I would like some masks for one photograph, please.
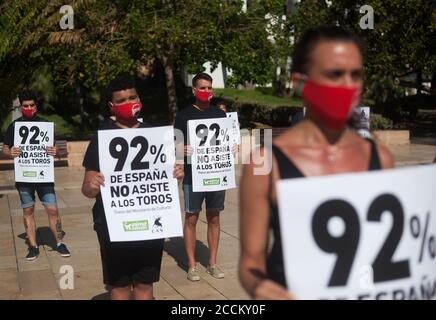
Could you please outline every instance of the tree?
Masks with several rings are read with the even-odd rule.
[[[32,1],[8,0],[2,7],[0,18],[4,30],[1,35],[4,40],[0,49],[0,80],[8,81],[8,88],[15,88],[15,92],[21,87],[29,85],[30,75],[48,69],[49,75],[55,86],[56,93],[67,98],[63,106],[68,105],[60,114],[67,114],[73,110],[78,111],[82,117],[81,125],[85,124],[89,118],[83,106],[83,98],[87,93],[98,91],[106,85],[110,79],[120,72],[134,72],[136,65],[134,60],[126,49],[123,35],[119,31],[118,13],[110,1],[81,0],[73,2],[75,28],[71,30],[61,30],[59,23],[62,15],[58,11],[65,2],[41,0]]]
[[[265,49],[261,34],[265,34],[265,25],[263,16],[260,25],[251,14],[244,14],[241,10],[243,1],[209,1],[206,6],[203,2],[197,0],[177,1],[137,1],[120,1],[119,3],[124,5],[122,11],[129,12],[126,16],[129,31],[128,34],[134,35],[129,41],[133,43],[137,40],[137,49],[144,54],[154,56],[162,65],[165,71],[166,85],[168,92],[168,104],[171,121],[174,120],[177,110],[177,104],[175,88],[175,73],[183,66],[189,71],[195,73],[203,70],[203,64],[208,61],[215,67],[221,62],[247,81],[264,82],[264,57]]]
[[[58,94],[66,96],[71,107],[82,114],[82,124],[89,118],[84,109],[90,111],[88,100],[82,98],[92,96],[106,86],[107,82],[120,72],[136,74],[143,65],[150,65],[150,61],[157,61],[163,66],[168,97],[168,107],[171,121],[175,117],[177,106],[175,76],[183,67],[192,73],[202,71],[204,62],[210,61],[215,68],[219,61],[233,70],[234,77],[240,83],[269,83],[272,67],[272,60],[268,58],[273,52],[266,28],[268,21],[265,17],[269,2],[251,1],[248,12],[241,12],[242,0],[211,1],[207,4],[194,0],[179,1],[107,0],[82,0],[73,2],[75,28],[71,30],[60,30],[59,26],[61,1],[38,0],[32,1],[7,0],[3,5],[0,23],[7,27],[1,36],[4,41],[0,47],[1,77],[8,80],[15,79],[13,84],[9,83],[8,88],[25,86],[29,73],[49,70],[52,81]],[[14,62],[14,70],[9,63]]]
[[[431,91],[422,87],[422,76],[432,78],[436,71],[436,49],[435,45],[436,33],[436,3],[431,0],[392,0],[388,1],[376,0],[361,1],[339,0],[330,1],[332,5],[327,5],[325,1],[308,0],[297,3],[296,8],[291,17],[296,40],[308,28],[320,25],[339,25],[359,35],[364,40],[365,48],[365,64],[366,82],[369,88],[370,98],[384,103],[389,100],[393,100],[404,94],[404,87],[413,87],[418,89],[418,94],[422,91]],[[363,5],[370,5],[374,11],[374,29],[362,29],[359,24],[361,18],[364,14],[359,11]],[[414,83],[403,81],[401,77],[407,74],[418,74]]]
[[[246,12],[237,11],[225,16],[224,27],[219,44],[219,48],[222,54],[218,56],[217,61],[222,61],[224,65],[232,71],[231,83],[234,85],[254,84],[261,85],[271,82],[271,77],[274,71],[274,65],[273,56],[275,51],[271,37],[271,32],[268,27],[271,19],[268,15],[274,5],[278,1],[249,1]]]

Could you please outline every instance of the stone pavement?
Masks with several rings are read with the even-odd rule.
[[[64,239],[73,255],[69,258],[62,258],[52,249],[56,244],[48,226],[48,219],[43,207],[38,200],[34,211],[37,228],[37,241],[40,246],[40,256],[33,262],[26,261],[27,247],[25,243],[25,234],[18,192],[14,189],[13,171],[0,171],[0,299],[108,299],[108,293],[102,282],[102,275],[100,253],[97,238],[92,226],[92,215],[91,211],[94,201],[83,196],[80,189],[84,173],[82,168],[63,167],[55,169],[57,199],[63,225],[66,233]],[[205,213],[201,214],[197,229],[197,257],[201,267],[202,280],[194,283],[186,279],[186,257],[182,238],[172,238],[166,241],[162,264],[161,281],[154,286],[156,299],[247,299],[248,297],[240,286],[237,276],[237,260],[239,255],[237,201],[237,190],[232,190],[227,195],[225,212],[221,217],[222,230],[220,237],[219,264],[226,273],[226,278],[218,280],[205,273],[208,255]],[[61,289],[60,285],[66,266],[72,266],[74,271],[74,290]]]
[[[102,275],[99,248],[95,233],[92,228],[92,218],[91,209],[94,201],[83,197],[80,190],[84,172],[82,168],[72,167],[55,168],[58,203],[66,235],[65,240],[73,255],[69,258],[63,258],[53,251],[54,240],[49,230],[47,216],[41,204],[37,200],[36,213],[37,235],[41,250],[39,258],[32,262],[25,261],[27,250],[19,198],[13,182],[13,171],[0,171],[0,299],[108,299],[108,293],[102,282]],[[225,210],[221,216],[222,229],[220,239],[218,262],[227,275],[224,279],[214,279],[205,272],[208,253],[205,215],[201,213],[197,231],[197,257],[201,265],[202,280],[194,283],[186,279],[186,257],[182,238],[172,238],[166,241],[162,264],[161,281],[155,285],[155,295],[157,299],[247,299],[248,297],[239,284],[237,273],[239,250],[238,217],[238,189],[227,192]],[[436,145],[412,145],[390,146],[399,166],[430,163],[436,155]],[[62,278],[70,265],[74,270],[74,289],[61,289]],[[236,175],[240,176],[240,165]]]

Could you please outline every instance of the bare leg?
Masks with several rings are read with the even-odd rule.
[[[207,211],[206,216],[208,224],[207,233],[208,242],[210,254],[209,257],[209,266],[212,266],[216,264],[218,248],[220,233],[220,228],[219,211]]]
[[[112,288],[110,293],[111,295],[111,300],[129,300],[130,298],[130,293],[132,288],[130,284],[129,286],[125,287],[116,287]]]
[[[134,286],[134,294],[135,300],[152,300],[154,299],[153,294],[153,284],[146,284],[136,283]]]
[[[62,240],[62,225],[60,216],[59,216],[57,207],[51,206],[46,206],[46,211],[48,215],[49,221],[49,225],[52,232],[56,239],[57,243],[61,242]]]
[[[199,216],[199,212],[195,213],[186,213],[185,217],[184,232],[184,237],[185,247],[188,259],[188,265],[190,269],[196,266],[195,252],[196,240],[196,226]]]
[[[34,216],[34,207],[32,206],[33,207],[24,208],[23,211],[23,218],[25,229],[29,242],[31,246],[36,246],[36,226]]]

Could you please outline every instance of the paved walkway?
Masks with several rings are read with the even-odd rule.
[[[94,201],[83,197],[80,190],[84,169],[71,167],[55,169],[58,204],[66,233],[65,239],[72,253],[71,258],[62,258],[52,250],[54,240],[49,230],[47,216],[42,206],[37,201],[36,218],[38,242],[41,246],[40,258],[28,263],[25,259],[27,248],[25,244],[25,235],[19,198],[14,186],[12,171],[0,171],[0,299],[108,299],[108,294],[103,284],[99,249],[95,233],[92,228],[91,208]],[[226,274],[224,279],[217,280],[205,273],[208,253],[205,215],[201,213],[197,231],[197,254],[201,267],[202,278],[199,282],[193,283],[186,279],[186,258],[182,238],[172,238],[166,242],[162,266],[161,281],[155,285],[155,295],[157,299],[248,299],[240,285],[237,275],[237,267],[239,254],[238,215],[238,204],[237,189],[228,192],[226,198],[226,208],[221,217],[222,227],[218,260]],[[390,146],[399,166],[418,164],[431,162],[436,154],[436,145],[412,145]],[[70,265],[74,271],[74,289],[61,289],[62,278]],[[237,176],[241,171],[238,165]]]

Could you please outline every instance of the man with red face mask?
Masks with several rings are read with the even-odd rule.
[[[22,209],[23,207],[24,224],[27,236],[27,240],[29,245],[28,253],[26,259],[29,261],[35,260],[39,255],[39,249],[36,242],[36,229],[34,215],[35,193],[37,193],[47,212],[49,219],[50,228],[56,239],[57,243],[56,251],[63,257],[69,257],[70,253],[66,246],[62,241],[63,235],[61,220],[58,211],[54,187],[54,183],[32,183],[16,182],[16,187],[19,193]],[[30,91],[23,91],[19,96],[21,106],[22,116],[9,125],[5,138],[3,148],[3,153],[12,158],[18,157],[21,153],[20,149],[14,146],[15,123],[24,121],[29,122],[41,122],[45,120],[37,116],[36,95]],[[52,156],[56,156],[57,147],[47,147],[47,153]]]
[[[203,192],[193,192],[192,183],[192,167],[187,157],[192,155],[192,148],[187,143],[188,127],[187,122],[191,120],[217,118],[226,118],[226,113],[216,107],[211,105],[210,101],[213,96],[212,87],[212,78],[207,73],[199,73],[192,79],[192,92],[195,98],[195,103],[182,110],[177,114],[174,127],[182,132],[185,141],[184,146],[185,161],[184,162],[185,177],[183,182],[183,186],[185,209],[184,238],[186,251],[188,259],[188,271],[187,278],[192,281],[200,281],[200,274],[195,257],[196,235],[196,226],[203,201],[206,201],[206,216],[208,225],[207,232],[208,243],[210,251],[207,272],[215,278],[223,278],[224,274],[216,264],[218,248],[220,229],[219,213],[224,209],[225,191]]]
[[[240,184],[240,206],[241,250],[239,274],[242,285],[254,299],[292,299],[293,297],[286,287],[275,182],[280,179],[308,177],[392,168],[394,164],[393,157],[387,148],[371,140],[360,138],[347,124],[360,99],[363,85],[363,74],[362,49],[360,41],[353,35],[339,27],[321,27],[306,32],[295,47],[292,75],[296,89],[303,99],[307,108],[306,116],[294,126],[273,140],[272,150],[261,149],[261,157],[252,160],[244,168]],[[273,169],[268,174],[256,175],[256,169],[269,165]],[[270,250],[268,250],[269,230],[275,236]]]
[[[102,197],[100,191],[100,186],[104,185],[105,178],[100,171],[98,143],[98,135],[95,135],[90,141],[82,164],[86,170],[82,186],[82,193],[87,197],[96,199],[93,209],[94,230],[96,231],[100,247],[103,273],[104,283],[110,287],[111,299],[116,300],[128,300],[132,291],[136,300],[148,300],[153,299],[153,282],[159,282],[164,239],[140,241],[111,242],[106,219]],[[106,130],[134,128],[150,128],[149,124],[138,122],[138,117],[142,109],[142,105],[136,90],[134,79],[129,76],[118,76],[108,85],[108,104],[115,119],[104,124],[99,130]],[[183,166],[175,164],[173,173],[174,177],[180,180],[184,177]]]

